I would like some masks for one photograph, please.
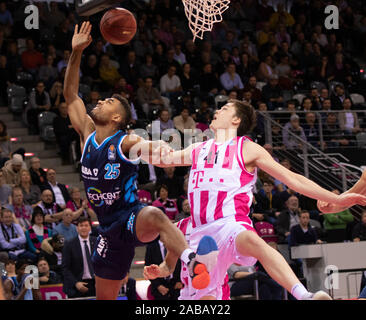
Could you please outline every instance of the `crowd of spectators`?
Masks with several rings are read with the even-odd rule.
[[[272,144],[264,146],[271,154],[282,147],[291,150],[303,147],[289,132],[296,134],[316,147],[320,147],[317,111],[321,112],[326,147],[351,145],[355,135],[365,130],[364,114],[358,113],[349,94],[362,92],[363,84],[358,65],[354,59],[355,53],[365,53],[366,23],[366,12],[362,2],[356,0],[340,1],[340,29],[326,31],[323,26],[325,1],[296,0],[288,11],[282,4],[272,7],[267,0],[249,0],[233,1],[222,22],[215,25],[211,33],[205,33],[205,40],[193,42],[180,1],[127,1],[122,4],[136,14],[137,34],[128,45],[115,46],[104,41],[98,29],[101,13],[91,17],[93,42],[84,52],[80,73],[80,94],[89,112],[98,101],[117,92],[129,100],[132,110],[130,129],[143,128],[152,121],[159,120],[160,130],[177,129],[182,135],[185,129],[207,129],[220,96],[243,100],[259,111],[283,110],[280,116],[271,115],[278,124],[272,127]],[[66,271],[71,296],[85,295],[92,286],[92,270],[85,276],[83,269],[71,270],[62,268],[62,244],[79,238],[85,260],[93,247],[92,239],[87,250],[83,243],[82,228],[90,228],[84,220],[78,225],[78,219],[87,217],[96,222],[95,213],[77,188],[69,188],[57,182],[56,171],[49,167],[45,173],[38,158],[31,158],[29,171],[23,157],[11,150],[10,136],[6,133],[6,123],[0,122],[0,198],[1,205],[0,257],[6,257],[9,267],[25,258],[37,263],[46,283],[63,281]],[[35,2],[39,10],[40,30],[24,30],[24,8],[17,3],[0,2],[0,97],[2,106],[9,103],[5,87],[15,84],[26,87],[27,103],[23,111],[30,134],[39,134],[37,116],[44,111],[57,113],[53,126],[64,163],[68,161],[68,149],[72,141],[78,141],[78,137],[69,120],[63,94],[63,81],[71,50],[71,40],[75,24],[83,20],[75,14],[74,6],[53,2]],[[305,243],[366,240],[366,213],[358,224],[348,211],[326,216],[320,215],[314,201],[296,193],[282,183],[260,172],[255,189],[251,217],[259,233],[271,243],[294,245]],[[188,170],[182,167],[161,169],[145,164],[139,164],[139,189],[148,191],[141,200],[161,208],[173,222],[188,216],[190,210],[187,198],[187,184]],[[264,120],[259,113],[252,138],[264,145]],[[305,93],[301,103],[291,97],[298,92]],[[292,164],[286,159],[275,159],[290,169]],[[23,277],[9,270],[8,278],[18,277],[20,282]],[[72,265],[72,251],[69,247],[67,264]],[[20,297],[25,295],[20,286],[14,296]]]

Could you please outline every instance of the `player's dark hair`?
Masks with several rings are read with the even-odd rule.
[[[241,101],[233,99],[231,99],[227,102],[233,104],[236,110],[236,115],[241,121],[237,130],[237,136],[243,136],[249,133],[256,125],[256,114],[254,109],[252,106],[245,103]]]
[[[124,110],[124,116],[119,126],[119,129],[125,129],[128,124],[130,123],[132,115],[131,114],[131,109],[128,100],[122,96],[118,94],[113,94],[112,97],[113,98],[117,99],[120,103]]]

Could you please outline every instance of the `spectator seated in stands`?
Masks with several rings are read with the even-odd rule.
[[[159,116],[158,120],[160,121],[160,129],[161,133],[168,129],[174,129],[174,123],[170,115],[169,110],[165,109],[161,109],[159,112]]]
[[[44,215],[42,211],[38,206],[33,211],[31,222],[31,226],[26,230],[25,235],[27,242],[27,246],[30,252],[38,256],[40,253],[42,241],[52,236],[52,230],[45,225],[45,220]]]
[[[303,210],[298,214],[299,223],[291,227],[289,236],[288,240],[290,255],[291,257],[291,247],[300,245],[311,244],[321,244],[322,242],[318,237],[317,233],[310,224],[310,216],[308,211]],[[299,278],[303,278],[303,264],[302,259],[292,259],[294,264],[293,266],[295,273]]]
[[[192,115],[192,117],[195,121],[196,122],[196,126],[199,125],[201,125],[201,131],[205,132],[204,131],[209,128],[209,124],[211,120],[212,114],[212,112],[209,106],[209,104],[207,100],[202,100],[199,108],[197,112]]]
[[[303,129],[300,125],[300,123],[299,116],[295,115],[292,115],[289,122],[285,125],[282,131],[283,137],[283,143],[288,150],[301,149],[303,148],[303,143],[295,136],[299,136],[302,140],[306,141],[306,137]]]
[[[324,228],[326,232],[326,240],[328,243],[341,242],[345,241],[347,238],[347,225],[352,222],[353,222],[354,218],[349,209],[346,209],[342,211],[337,213],[332,213],[323,215],[323,222]],[[332,191],[332,192],[338,195],[341,193],[336,189]]]
[[[182,89],[186,94],[190,94],[194,95],[195,93],[195,88],[198,83],[196,74],[195,73],[192,69],[190,64],[185,62],[182,66],[182,72],[180,76]]]
[[[63,274],[62,255],[65,239],[61,234],[57,234],[43,240],[41,246],[41,251],[40,256],[45,258],[49,265],[51,270],[55,272],[62,280]]]
[[[212,69],[212,64],[210,63],[206,63],[203,67],[199,82],[200,88],[200,92],[201,92],[203,96],[211,95],[215,95],[219,92],[220,84],[219,80],[215,74]]]
[[[21,226],[14,222],[13,215],[12,211],[6,208],[1,210],[1,217],[0,240],[0,244],[1,250],[6,251],[10,259],[14,260],[23,259],[28,259],[32,261],[32,262],[36,262],[36,255],[26,249],[26,238],[23,230]]]
[[[39,208],[41,209],[44,215],[46,226],[50,228],[54,228],[58,222],[62,219],[63,214],[63,210],[54,200],[53,194],[51,190],[47,189],[46,189],[42,191],[41,198],[41,203],[36,207],[33,209]]]
[[[265,273],[261,271],[254,271],[252,267],[241,266],[236,264],[230,266],[227,272],[229,277],[230,295],[232,297],[237,297],[243,295],[254,295],[255,293],[254,284],[255,286],[255,280],[258,280],[258,290],[259,300],[281,300],[283,288],[279,285]]]
[[[183,177],[177,175],[176,168],[174,167],[168,167],[163,169],[164,174],[158,177],[156,184],[159,186],[159,185],[163,185],[167,186],[167,190],[169,191],[168,197],[172,199],[178,199],[179,197],[183,192]]]
[[[0,207],[2,207],[9,203],[9,198],[11,195],[12,189],[10,185],[5,183],[5,179],[4,178],[2,169],[0,169]]]
[[[83,77],[82,81],[90,87],[92,88],[97,85],[101,82],[101,80],[99,76],[98,62],[97,58],[95,54],[91,54],[87,57],[86,62],[82,67],[82,71]]]
[[[100,60],[99,71],[99,75],[104,85],[102,89],[106,89],[111,86],[113,87],[121,76],[118,71],[116,67],[111,64],[110,58],[108,54],[103,54]]]
[[[272,55],[268,54],[265,56],[264,56],[262,61],[259,66],[257,73],[258,80],[260,81],[269,83],[273,75],[275,75],[274,70],[272,67],[273,63]],[[263,96],[263,88],[262,91],[262,99],[266,99]]]
[[[63,57],[57,64],[57,68],[58,72],[61,72],[62,69],[66,67],[67,67],[70,57],[70,50],[66,49],[64,50],[63,51]]]
[[[269,83],[265,85],[262,89],[262,100],[267,104],[268,110],[272,111],[273,110],[284,107],[283,92],[280,86],[279,85],[279,79],[278,75],[274,74],[272,74],[269,78]]]
[[[91,254],[94,250],[96,245],[96,238],[90,235],[91,229],[91,223],[87,218],[81,217],[78,222],[77,228],[78,232],[78,236],[69,241],[65,242],[62,253],[63,275],[63,290],[70,298],[95,296],[95,278],[94,271],[91,260]]]
[[[177,263],[174,271],[172,275],[168,277],[164,278],[156,278],[155,280],[151,280],[151,293],[155,300],[177,300],[180,294],[180,290],[183,286],[180,277],[181,263]],[[153,264],[160,265],[163,261],[166,255],[166,250],[163,244],[160,240],[156,240],[147,245],[145,259],[145,267]]]
[[[41,191],[40,188],[32,183],[30,172],[26,169],[21,169],[20,172],[20,181],[19,186],[21,189],[23,193],[23,197],[24,201],[25,204],[30,205],[31,205],[33,209],[38,203],[40,200],[41,195]]]
[[[329,113],[326,120],[325,124],[323,127],[323,135],[327,148],[334,148],[346,146],[349,146],[351,143],[347,136],[344,135],[337,122],[337,114],[335,113]]]
[[[254,213],[252,215],[254,221],[267,221],[271,223],[271,224],[275,224],[277,218],[280,213],[278,210],[281,206],[279,203],[281,200],[277,191],[274,187],[274,181],[271,179],[262,181],[264,186],[255,194],[256,203],[254,207]]]
[[[6,208],[12,211],[15,215],[15,222],[19,224],[23,229],[24,231],[27,230],[30,225],[31,221],[32,207],[24,202],[24,199],[22,189],[19,187],[14,187],[12,190],[11,200],[11,204],[9,204],[5,205]]]
[[[42,186],[46,183],[47,183],[46,171],[43,170],[43,168],[41,168],[40,159],[36,157],[32,157],[30,160],[30,167],[29,171],[31,176],[33,186],[34,185],[36,185],[42,189]]]
[[[184,219],[190,216],[191,214],[190,210],[191,210],[188,199],[184,199],[182,203],[182,210],[175,218],[175,222],[179,221],[180,220]]]
[[[314,244],[316,243],[319,244],[323,242],[318,238],[317,233],[312,227],[309,222],[310,218],[309,212],[303,209],[299,214],[299,224],[294,225],[290,230],[289,245],[290,247],[295,246],[306,244]]]
[[[41,257],[38,261],[37,264],[39,275],[39,283],[41,286],[44,285],[49,285],[62,283],[62,280],[58,274],[50,269],[48,262],[45,257]]]
[[[76,142],[77,158],[80,159],[81,155],[79,139],[79,135],[75,130],[72,125],[70,119],[68,115],[68,108],[66,102],[61,102],[58,108],[59,114],[53,121],[53,126],[56,137],[57,144],[59,145],[61,154],[62,162],[64,164],[70,164],[70,146],[74,140]]]
[[[82,199],[80,189],[76,187],[72,187],[69,189],[70,199],[66,204],[66,208],[70,209],[73,213],[73,217],[72,222],[73,224],[77,225],[77,222],[80,217],[84,217],[88,218],[92,221],[97,221],[96,213],[95,213],[87,199]]]
[[[1,278],[2,283],[4,288],[5,298],[6,300],[10,300],[18,294],[17,285],[16,263],[16,261],[9,259],[7,259],[4,263],[4,269],[5,273]]]
[[[226,71],[222,74],[220,76],[220,80],[221,86],[226,90],[224,91],[228,92],[232,90],[241,90],[245,87],[244,86],[241,79],[239,75],[236,71],[236,67],[235,63],[229,63],[226,68]]]
[[[176,217],[177,216],[179,212],[177,206],[176,201],[168,198],[168,187],[165,185],[161,185],[159,189],[158,190],[158,197],[152,204],[152,206],[159,207],[163,207],[165,210],[165,212],[168,217],[171,221],[175,221]]]
[[[38,51],[35,49],[35,45],[33,39],[27,37],[26,42],[26,49],[21,55],[22,67],[23,65],[24,70],[30,73],[35,76],[37,72],[39,67],[44,64],[44,59],[42,53]]]
[[[65,102],[65,99],[63,95],[63,86],[61,82],[57,81],[55,81],[52,85],[50,90],[49,92],[51,104],[51,109],[49,109],[59,115],[59,107],[61,103]]]
[[[7,127],[5,123],[1,120],[0,121],[0,168],[2,168],[5,163],[5,162],[9,160],[11,156],[11,142],[10,137],[7,133]]]
[[[319,134],[317,121],[315,113],[311,112],[307,112],[305,116],[305,123],[303,124],[303,128],[305,135],[307,141],[312,145],[317,148],[321,147],[320,144],[320,138]]]
[[[160,80],[160,89],[161,95],[165,96],[170,99],[171,104],[175,106],[177,98],[182,94],[182,89],[181,82],[180,78],[176,75],[176,67],[172,65],[168,67],[168,69],[166,74],[161,77]]]
[[[345,89],[343,84],[336,84],[334,88],[334,93],[331,94],[330,98],[331,100],[332,110],[342,110],[343,108],[343,100],[350,97],[346,94]]]
[[[56,172],[54,169],[50,168],[47,171],[46,178],[47,176],[47,181],[45,185],[43,186],[43,190],[48,188],[52,192],[54,200],[60,207],[64,209],[66,207],[66,203],[70,200],[70,196],[65,185],[57,182],[56,177]]]
[[[4,180],[5,178],[5,183],[11,185],[12,187],[18,185],[20,181],[20,171],[23,167],[25,169],[27,168],[22,156],[19,154],[13,154],[12,158],[6,162],[3,168],[2,167],[3,174]]]
[[[299,218],[299,214],[301,210],[299,207],[299,200],[297,196],[293,195],[288,198],[286,202],[287,209],[283,211],[279,214],[277,218],[277,222],[275,226],[277,234],[279,238],[278,243],[288,243],[291,228],[300,222]]]
[[[349,98],[345,98],[342,103],[343,107],[343,111],[339,113],[338,114],[338,120],[340,128],[347,136],[351,136],[350,138],[354,137],[356,134],[362,131],[359,124],[359,119],[357,113],[354,111],[352,111],[353,103],[352,105],[352,100]]]
[[[141,65],[140,70],[140,75],[143,79],[150,78],[155,82],[157,79],[158,74],[158,70],[157,66],[153,63],[153,59],[151,54],[146,54],[145,57],[145,63]]]
[[[62,235],[65,239],[67,241],[68,241],[77,236],[77,229],[75,225],[72,222],[74,218],[74,214],[71,209],[66,208],[63,212],[62,221],[59,223],[57,225],[53,230],[54,235],[58,234]]]
[[[137,91],[137,100],[138,102],[142,107],[145,114],[148,119],[152,119],[152,111],[155,109],[160,109],[164,107],[164,103],[159,92],[156,88],[153,87],[153,79],[149,77],[147,77],[144,82],[144,86],[139,88]]]
[[[255,76],[250,76],[252,77],[249,77],[248,81],[245,85],[243,90],[244,92],[249,91],[250,91],[252,95],[252,99],[256,101],[261,101],[262,97],[262,92],[256,86],[257,84],[257,80]]]
[[[27,114],[27,118],[29,129],[30,134],[39,134],[38,119],[38,115],[43,112],[51,110],[51,102],[49,94],[45,89],[44,81],[38,81],[36,85],[35,90],[30,93],[29,97],[29,101],[26,109]]]
[[[366,241],[366,210],[363,210],[362,213],[361,218],[359,223],[355,225],[352,231],[352,238],[353,242]]]
[[[190,138],[190,134],[188,133],[194,133],[196,128],[196,123],[190,115],[190,111],[188,107],[184,107],[181,109],[181,113],[173,118],[174,125],[176,129],[178,129],[181,134],[181,137],[185,139],[185,141],[189,140]],[[191,130],[193,131],[189,131],[184,134],[185,129]],[[184,143],[183,140],[182,143]]]
[[[52,55],[48,55],[47,54],[46,63],[40,66],[38,73],[38,78],[39,80],[44,82],[46,86],[47,87],[51,87],[51,85],[58,77],[58,71],[56,67],[54,65],[54,59]]]

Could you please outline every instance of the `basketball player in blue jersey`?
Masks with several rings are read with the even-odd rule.
[[[130,159],[131,149],[148,150],[147,155],[143,152],[138,153],[143,160],[151,163],[152,149],[156,153],[167,152],[169,147],[161,141],[147,141],[135,135],[128,135],[122,130],[129,122],[131,115],[130,107],[127,100],[118,94],[99,102],[88,116],[84,103],[78,96],[80,63],[83,51],[92,41],[90,34],[91,26],[89,22],[84,22],[79,29],[76,24],[72,42],[72,50],[65,76],[64,95],[68,108],[68,112],[73,128],[79,133],[82,152],[81,164],[82,168],[82,175],[88,199],[97,214],[100,225],[97,245],[92,257],[92,265],[95,275],[97,300],[116,299],[123,279],[129,270],[135,251],[135,247],[143,245],[154,240],[159,236],[168,252],[165,260],[160,266],[164,271],[164,275],[159,270],[159,275],[164,277],[171,274],[178,258],[187,264],[198,290],[205,287],[209,284],[209,275],[207,271],[215,262],[217,258],[217,247],[215,241],[210,237],[204,237],[195,254],[188,246],[182,233],[173,225],[165,214],[157,208],[143,205],[138,201],[136,183],[138,158]],[[156,266],[151,266],[149,271],[153,273]],[[208,267],[204,265],[203,260]]]

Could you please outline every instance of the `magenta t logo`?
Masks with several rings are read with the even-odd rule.
[[[204,175],[204,171],[195,171],[193,175],[193,178],[192,183],[196,185],[195,186],[193,189],[199,188],[198,183],[198,182],[202,182],[203,180],[204,179],[200,178],[200,174],[202,173],[202,178]]]

